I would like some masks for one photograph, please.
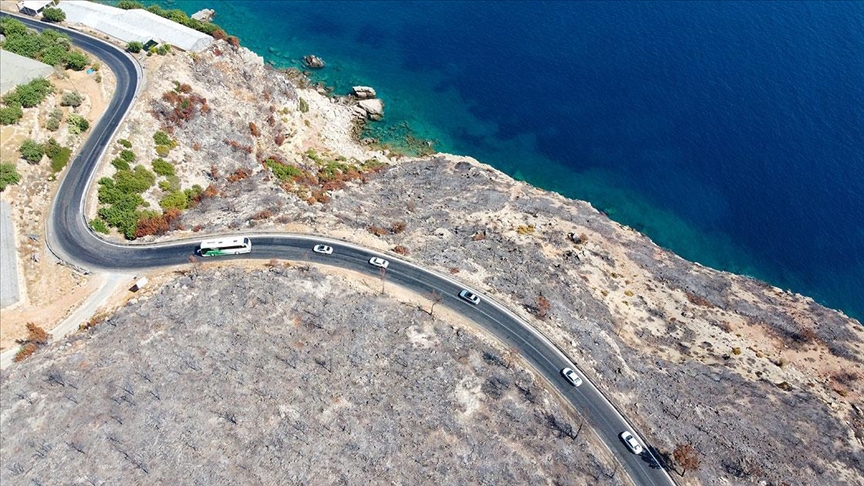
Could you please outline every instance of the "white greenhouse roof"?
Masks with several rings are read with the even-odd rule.
[[[0,94],[4,94],[14,88],[18,85],[27,83],[34,79],[46,77],[53,73],[53,67],[38,61],[4,50],[0,50]]]
[[[17,3],[18,11],[22,11],[25,9],[35,12],[39,12],[45,8],[49,5],[53,3],[53,0],[25,0]]]
[[[125,10],[84,0],[63,0],[58,7],[65,12],[67,22],[78,23],[88,26],[125,42],[138,41],[144,43],[152,39],[167,43],[187,51],[199,52],[207,48],[214,41],[211,36],[174,22],[142,9]]]

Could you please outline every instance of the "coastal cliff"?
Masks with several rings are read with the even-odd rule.
[[[148,167],[156,157],[171,163],[173,179],[142,194],[151,207],[158,207],[175,188],[201,187],[192,204],[171,218],[168,230],[139,235],[138,242],[239,231],[286,231],[327,235],[399,255],[467,283],[508,305],[556,343],[634,422],[659,452],[668,456],[677,445],[690,444],[698,451],[702,466],[684,475],[683,482],[858,483],[864,475],[861,436],[862,329],[860,323],[809,299],[746,277],[720,272],[683,260],[583,203],[531,187],[469,157],[441,154],[412,158],[358,144],[352,102],[348,97],[328,98],[301,76],[272,70],[255,54],[221,41],[197,55],[176,53],[153,64],[145,93],[118,134]],[[487,353],[505,361],[484,364],[474,336],[463,343],[447,333],[473,333],[471,326],[445,314],[427,322],[409,309],[429,307],[428,297],[404,295],[392,287],[368,309],[353,275],[328,276],[330,269],[286,269],[275,262],[248,264],[248,271],[215,269],[208,261],[169,279],[167,285],[127,306],[66,347],[42,353],[3,374],[4,459],[22,462],[32,433],[44,440],[57,433],[50,422],[35,422],[35,415],[90,401],[89,392],[119,399],[104,401],[104,415],[77,414],[64,424],[69,444],[91,442],[86,461],[111,460],[120,468],[157,469],[158,447],[136,442],[136,461],[123,461],[120,446],[100,452],[95,438],[80,427],[111,417],[122,426],[128,404],[125,382],[144,395],[155,375],[178,386],[242,361],[235,393],[256,393],[260,398],[230,396],[208,423],[197,416],[195,436],[236,425],[231,445],[239,450],[261,438],[247,436],[256,424],[287,414],[295,417],[296,441],[318,445],[338,424],[322,419],[314,426],[299,417],[331,414],[346,398],[323,395],[310,402],[269,392],[275,381],[256,387],[255,366],[280,367],[284,357],[256,342],[279,327],[307,325],[302,315],[318,315],[310,329],[293,344],[307,370],[290,379],[300,394],[313,370],[330,375],[336,369],[364,377],[376,364],[375,356],[338,354],[321,343],[337,334],[389,331],[431,354],[442,353],[465,366],[460,375],[427,378],[451,391],[450,402],[418,399],[417,405],[445,414],[470,409],[495,422],[501,435],[480,440],[470,428],[446,437],[461,451],[472,443],[482,448],[506,436],[509,455],[518,449],[527,464],[510,469],[490,461],[482,478],[498,482],[573,481],[618,483],[613,468],[587,437],[570,438],[547,417],[568,415],[545,390],[539,405],[519,395],[543,389],[513,355],[491,343]],[[449,476],[432,466],[437,460],[454,468],[473,457],[418,439],[388,451],[408,464],[411,454],[420,455],[421,468],[395,481],[415,482]],[[223,324],[231,327],[225,341],[200,339],[192,346],[171,348],[177,366],[155,369],[163,346],[136,354],[137,342],[169,343],[212,332]],[[193,394],[156,392],[154,419],[134,422],[137,431],[169,422],[176,408],[196,407]],[[413,402],[400,401],[408,379],[377,391],[397,409]],[[349,481],[370,480],[382,472],[356,461]],[[117,145],[105,160],[99,177],[111,177],[117,170],[110,162],[124,147]],[[273,293],[273,272],[290,280],[292,293]],[[554,460],[533,441],[556,436]],[[351,429],[363,442],[381,432],[371,426]],[[298,481],[338,481],[335,470]],[[248,404],[262,415],[230,415],[234,408]],[[214,445],[192,442],[195,453],[214,454]],[[542,457],[548,473],[524,473]],[[211,302],[181,311],[169,302]],[[91,217],[98,218],[100,206],[94,193],[89,205]],[[388,336],[370,334],[367,339],[386,348]],[[248,325],[250,308],[260,313],[261,325]],[[242,467],[219,477],[243,481]],[[495,366],[501,368],[500,379],[491,385],[486,381]],[[329,301],[345,304],[340,311],[319,309]],[[510,431],[500,416],[521,417]],[[341,360],[343,368],[328,368],[317,361]],[[574,442],[584,458],[566,459]],[[160,143],[157,130],[170,137],[171,145]],[[102,379],[87,370],[108,370]],[[298,351],[314,340],[315,351]],[[37,423],[28,435],[18,428]],[[478,478],[450,476],[457,483]],[[202,280],[230,280],[204,286]],[[578,414],[566,423],[579,424]]]

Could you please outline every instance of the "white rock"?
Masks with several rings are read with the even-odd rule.
[[[380,120],[383,116],[383,111],[384,107],[383,102],[379,99],[366,99],[358,102],[358,106],[359,106],[365,110],[369,119],[374,120]]]
[[[215,10],[211,9],[203,9],[191,15],[191,18],[203,22],[210,22],[215,15]]]
[[[374,88],[366,86],[354,86],[352,89],[352,94],[360,99],[369,99],[376,98],[377,94]]]

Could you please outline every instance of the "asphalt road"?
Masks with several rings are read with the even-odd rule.
[[[531,367],[543,376],[579,411],[621,463],[623,469],[637,485],[674,485],[670,477],[648,450],[640,456],[630,453],[618,436],[623,430],[630,430],[646,445],[638,433],[587,378],[581,387],[573,387],[559,374],[563,367],[577,368],[560,350],[528,324],[489,297],[472,289],[483,300],[476,306],[459,299],[458,294],[464,287],[449,277],[426,270],[410,263],[351,244],[322,237],[279,234],[248,234],[254,246],[250,255],[217,257],[221,260],[247,258],[307,261],[334,266],[378,276],[388,284],[396,284],[418,293],[429,295],[434,292],[441,296],[441,304],[456,311],[484,328],[508,346],[519,351]],[[199,240],[153,245],[117,245],[100,239],[88,229],[83,213],[84,201],[96,165],[134,100],[139,81],[140,69],[136,62],[116,47],[91,37],[67,30],[76,45],[99,57],[117,76],[117,90],[104,116],[93,128],[89,138],[67,170],[57,194],[47,228],[49,246],[59,258],[87,269],[134,270],[187,263],[195,253]],[[367,263],[372,256],[380,256],[391,262],[385,273]],[[312,253],[312,247],[319,242],[334,247],[334,253],[328,256]],[[42,22],[28,21],[28,25],[44,29]]]

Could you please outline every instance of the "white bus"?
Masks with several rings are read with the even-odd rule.
[[[251,242],[249,238],[227,238],[208,240],[203,241],[200,245],[199,254],[204,257],[247,253],[251,253]]]

